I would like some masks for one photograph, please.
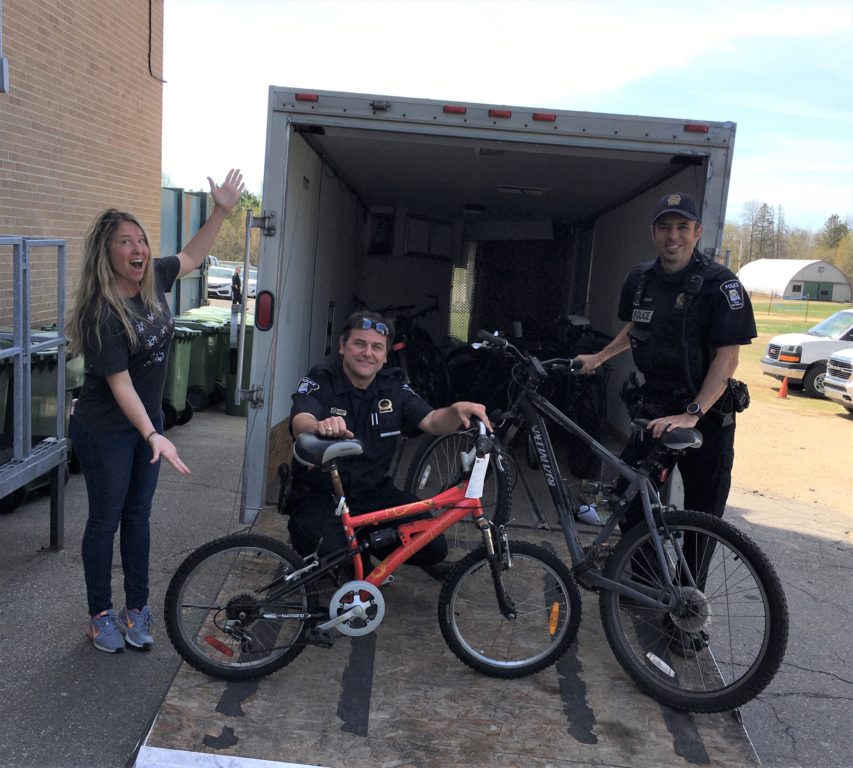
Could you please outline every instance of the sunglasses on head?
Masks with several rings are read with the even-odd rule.
[[[388,336],[390,331],[389,326],[383,322],[373,320],[369,318],[363,317],[360,321],[356,321],[353,325],[354,328],[359,328],[363,330],[373,329],[384,336]]]

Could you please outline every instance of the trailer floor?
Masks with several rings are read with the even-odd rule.
[[[322,766],[333,768],[347,766],[440,768],[485,766],[657,768],[700,765],[733,768],[761,766],[747,735],[733,713],[698,715],[678,712],[655,702],[632,683],[613,658],[601,629],[596,594],[582,591],[584,614],[577,640],[557,664],[531,677],[504,681],[480,675],[459,662],[447,647],[438,629],[436,605],[440,584],[416,568],[402,568],[395,582],[383,589],[387,611],[378,632],[358,638],[339,636],[331,649],[309,647],[287,667],[254,683],[228,683],[207,677],[182,664],[138,755],[135,768]],[[532,525],[521,535],[568,557],[560,529],[538,530]],[[284,537],[284,519],[266,511],[256,521],[254,530]]]

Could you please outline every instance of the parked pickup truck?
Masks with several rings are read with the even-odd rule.
[[[792,333],[780,335],[772,338],[760,363],[763,373],[779,380],[787,378],[791,386],[803,388],[810,396],[820,396],[824,394],[827,359],[836,352],[853,347],[853,309],[845,309],[837,312],[819,323],[804,333]]]
[[[824,384],[824,394],[827,398],[839,403],[846,408],[849,413],[853,414],[853,347],[833,353],[827,363]]]

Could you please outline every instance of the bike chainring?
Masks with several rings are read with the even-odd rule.
[[[379,625],[384,617],[385,609],[385,601],[379,589],[371,583],[361,580],[355,580],[344,583],[332,596],[329,607],[330,618],[334,619],[356,606],[361,606],[364,612],[362,616],[354,616],[335,627],[340,633],[350,636],[362,636],[373,632]]]

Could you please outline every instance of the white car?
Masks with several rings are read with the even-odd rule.
[[[231,299],[231,282],[233,269],[225,266],[210,266],[207,273],[207,293],[208,297],[217,298]]]
[[[787,378],[792,386],[801,387],[811,396],[823,395],[827,358],[841,349],[853,348],[853,309],[845,309],[835,313],[803,333],[782,334],[771,339],[765,355],[759,362],[763,373],[780,380]]]
[[[842,405],[849,413],[853,414],[853,348],[837,352],[832,354],[827,362],[826,373],[824,380],[824,396]]]

